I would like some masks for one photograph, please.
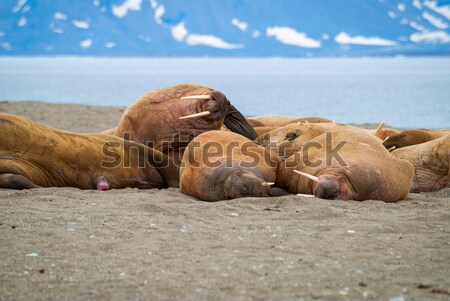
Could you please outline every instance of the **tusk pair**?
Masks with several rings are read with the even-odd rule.
[[[200,117],[207,116],[211,114],[211,112],[209,111],[205,111],[201,112],[193,114],[180,117],[178,118],[181,119],[186,119]]]
[[[272,186],[276,183],[272,182],[262,182],[262,185],[265,186]]]
[[[193,95],[191,96],[185,96],[180,98],[183,99],[201,99],[208,100],[213,98],[209,95]]]
[[[318,182],[319,182],[319,178],[315,176],[311,175],[307,173],[302,172],[297,170],[294,170],[295,173],[299,174],[308,178],[313,181]]]

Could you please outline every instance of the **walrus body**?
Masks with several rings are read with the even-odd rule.
[[[449,168],[450,164],[450,133],[445,136],[423,143],[409,146],[393,151],[391,154],[397,158],[406,160],[413,164],[415,171],[411,187],[411,192],[427,192],[436,191],[450,186],[450,172]]]
[[[382,143],[388,150],[393,148],[398,149],[400,148],[427,142],[444,136],[450,134],[450,130],[440,130],[418,129],[410,130],[401,132],[395,135],[391,135],[387,140]]]
[[[178,185],[178,168],[162,153],[143,145],[112,136],[97,134],[80,134],[57,130],[14,115],[0,113],[0,188],[21,189],[39,187],[77,187],[81,189],[96,189],[103,190],[128,187],[145,188],[159,188]]]
[[[308,141],[308,145],[304,143],[301,150],[288,157],[279,167],[277,175],[277,186],[284,188],[293,193],[312,194],[320,198],[331,199],[354,200],[361,201],[370,199],[388,202],[394,202],[405,198],[409,192],[413,173],[413,166],[408,162],[395,158],[384,148],[379,139],[363,130],[347,125],[330,124],[328,128],[322,127],[323,133]],[[295,170],[308,174],[309,178],[294,171]],[[320,132],[317,128],[316,134]]]
[[[257,137],[253,129],[242,114],[231,104],[223,93],[202,85],[194,84],[181,84],[179,85],[149,91],[139,98],[126,109],[114,133],[116,136],[135,141],[148,145],[167,154],[182,154],[184,148],[193,138],[201,133],[212,130],[219,130],[224,124],[232,131],[252,139]],[[202,112],[211,112],[206,116],[200,116],[188,119],[179,119],[183,117]],[[188,98],[196,95],[198,98]]]
[[[293,123],[299,122],[304,123],[333,123],[333,121],[331,120],[320,117],[300,117],[296,116],[278,115],[272,116],[259,116],[249,117],[248,119],[250,123],[253,127],[279,127]]]
[[[271,193],[271,182],[275,182],[277,165],[280,161],[277,155],[269,150],[259,146],[243,136],[228,131],[211,131],[202,134],[192,140],[186,149],[180,170],[180,191],[186,194],[205,201],[214,201],[232,199],[242,197],[268,197]]]

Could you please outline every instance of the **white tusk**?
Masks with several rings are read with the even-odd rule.
[[[379,134],[384,126],[385,122],[386,121],[382,121],[378,127],[377,128],[374,135],[375,135],[377,138]]]
[[[319,178],[315,176],[311,175],[307,173],[302,172],[297,170],[294,170],[294,172],[306,177],[313,181],[318,182],[319,182]]]
[[[389,139],[390,137],[391,136],[387,136],[383,141],[383,143]]]
[[[276,183],[272,182],[262,182],[262,185],[265,186],[272,186]]]
[[[394,146],[390,148],[387,150],[390,152],[396,149],[396,146]]]
[[[186,96],[180,98],[182,99],[203,99],[207,100],[213,98],[209,95],[194,95],[190,96]]]
[[[316,197],[314,195],[310,194],[297,194],[297,196],[306,197]]]
[[[202,112],[193,114],[185,116],[179,117],[179,119],[186,119],[200,117],[207,116],[211,114],[211,112],[209,111],[204,111]]]

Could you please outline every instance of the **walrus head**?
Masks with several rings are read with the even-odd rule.
[[[223,189],[225,196],[225,198],[230,199],[240,198],[247,197],[266,197],[270,196],[271,186],[275,183],[266,182],[252,173],[247,171],[237,170],[226,177],[223,183]]]
[[[253,128],[245,117],[233,106],[223,93],[216,91],[212,91],[207,94],[187,96],[180,98],[183,99],[199,99],[204,101],[199,108],[199,112],[185,116],[180,117],[180,119],[198,118],[201,117],[210,122],[223,119],[225,125],[229,130],[242,135],[251,140],[257,139],[257,135]]]
[[[312,191],[315,197],[325,199],[335,199],[346,200],[355,199],[354,194],[355,194],[354,189],[351,183],[348,178],[345,174],[338,173],[324,174],[317,177],[294,169],[294,172],[311,180],[312,180]]]

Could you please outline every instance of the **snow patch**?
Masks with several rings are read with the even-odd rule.
[[[21,17],[17,23],[18,26],[21,27],[25,26],[27,23],[27,19],[25,17]]]
[[[402,12],[404,12],[406,8],[406,7],[404,3],[399,3],[397,6],[398,10]]]
[[[115,47],[117,45],[113,42],[107,42],[104,44],[104,48],[105,47],[110,49]]]
[[[231,24],[235,26],[241,30],[243,32],[247,31],[248,25],[246,22],[243,22],[237,19],[238,18],[234,18],[231,20]]]
[[[90,48],[92,44],[92,40],[91,39],[87,39],[80,42],[80,47],[84,49]]]
[[[207,35],[189,34],[186,39],[186,43],[191,46],[207,46],[216,48],[229,49],[236,49],[243,48],[243,45],[237,44],[232,44],[228,43],[217,37],[212,35]]]
[[[422,5],[420,1],[418,0],[413,0],[413,6],[420,10],[422,9]]]
[[[422,31],[426,31],[426,28],[423,26],[414,21],[411,21],[409,24],[411,27],[417,30]]]
[[[162,18],[162,17],[165,13],[165,7],[162,5],[160,5],[155,9],[154,18],[156,22],[156,23],[161,24],[163,23]]]
[[[67,20],[67,16],[64,14],[60,12],[56,12],[54,15],[54,18],[60,20]]]
[[[427,32],[419,32],[415,33],[410,36],[410,40],[413,42],[418,43],[422,42],[435,44],[439,43],[443,44],[450,43],[450,35],[448,34],[444,31],[429,31]]]
[[[422,17],[435,27],[440,29],[444,29],[448,27],[448,25],[439,18],[427,12],[423,12]]]
[[[445,17],[449,20],[450,20],[450,5],[438,6],[436,2],[437,1],[425,1],[424,4],[425,6],[439,14]]]
[[[118,18],[122,18],[127,15],[128,11],[138,11],[142,8],[141,7],[142,0],[125,0],[121,5],[117,6],[113,5],[112,8],[112,13],[118,17]]]
[[[392,46],[397,44],[396,42],[378,37],[373,37],[353,36],[353,37],[349,35],[345,32],[342,32],[335,36],[335,41],[340,44],[353,44],[357,45],[378,46]]]
[[[184,40],[185,38],[189,33],[185,26],[185,24],[184,22],[180,22],[180,23],[172,27],[171,26],[171,31],[172,35],[175,40],[180,42]]]
[[[10,43],[8,42],[4,42],[0,44],[0,47],[4,49],[9,51],[10,50],[12,49]]]
[[[16,13],[20,11],[25,4],[26,4],[27,0],[18,0],[16,5],[12,10],[13,13]]]
[[[266,35],[269,37],[274,37],[280,42],[284,44],[300,47],[309,48],[321,48],[321,42],[308,37],[304,32],[298,32],[294,29],[289,27],[280,27],[276,26],[274,27],[268,27],[266,30]]]
[[[76,27],[80,29],[89,29],[89,22],[85,21],[74,20],[73,22],[72,20],[72,24]]]

